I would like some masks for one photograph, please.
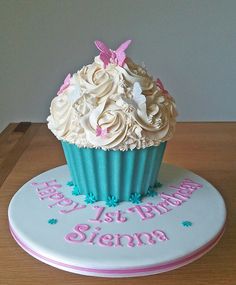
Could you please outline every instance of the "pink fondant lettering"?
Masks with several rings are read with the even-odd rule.
[[[82,205],[78,203],[74,203],[76,204],[72,207],[74,208],[64,210],[60,210],[59,212],[65,214],[67,214],[75,211],[78,210],[85,208],[86,208],[86,205]]]
[[[116,247],[120,246],[123,247],[123,243],[122,245],[121,240],[124,238],[128,239],[127,240],[127,246],[130,247],[134,247],[135,245],[133,236],[132,236],[128,234],[114,234],[114,246]]]
[[[115,213],[113,212],[107,212],[109,213],[105,213],[105,217],[104,221],[108,223],[110,223],[114,221],[114,218],[113,217]]]
[[[182,200],[181,200],[177,198],[172,195],[167,194],[163,193],[162,194],[161,192],[160,197],[164,200],[170,205],[175,207],[176,206],[180,206],[182,204]]]
[[[89,221],[93,222],[97,222],[100,223],[103,221],[100,219],[105,209],[105,207],[95,206],[94,205],[93,209],[97,209],[97,211],[95,219],[89,219]]]
[[[189,199],[191,196],[192,195],[192,191],[188,189],[182,188],[182,186],[180,186],[180,188],[177,192]]]
[[[168,238],[164,232],[159,230],[156,230],[152,231],[152,234],[156,237],[158,237],[156,238],[160,241],[164,241],[168,240]]]
[[[57,189],[62,187],[62,185],[56,182],[58,181],[55,180],[50,180],[52,181],[38,182],[40,183],[36,182],[32,182],[32,183],[33,186],[37,186],[37,188],[36,188],[38,192],[42,191],[43,189],[44,191],[51,190],[57,190]]]
[[[86,208],[86,205],[81,205],[66,197],[65,197],[63,193],[57,191],[57,189],[62,187],[62,185],[56,182],[58,181],[55,180],[50,180],[52,181],[40,182],[42,183],[33,182],[32,185],[37,187],[36,189],[40,200],[48,199],[56,202],[47,206],[50,208],[52,208],[56,206],[61,207],[67,207],[71,206],[68,210],[68,208],[61,210],[59,210],[60,213],[67,214],[80,209]]]
[[[153,219],[152,218],[156,215],[152,212],[152,208],[150,206],[144,205],[137,205],[133,207],[128,209],[129,212],[137,212],[141,218],[141,220]]]
[[[52,194],[56,192],[56,190],[54,189],[47,189],[49,190],[38,192],[38,193],[40,200],[42,200],[46,199]]]
[[[91,219],[89,219],[89,221],[94,222],[102,223],[103,222],[110,223],[112,222],[123,223],[127,221],[127,218],[123,216],[123,212],[119,210],[118,210],[114,212],[109,212],[105,213],[105,207],[96,206],[92,207],[97,210],[95,218]]]
[[[51,181],[39,183],[35,182],[34,182],[31,184],[38,187],[36,188],[40,199],[43,200],[47,198],[52,194],[57,192],[57,189],[62,187],[62,185],[57,183],[56,180],[51,180]]]
[[[177,192],[173,193],[172,196],[178,199],[179,199],[183,200],[181,201],[184,202],[189,199],[189,198],[184,195],[182,195],[181,192],[180,194],[178,190]]]
[[[127,218],[122,216],[122,213],[119,209],[117,212],[117,222],[119,223],[123,223],[127,221]]]
[[[169,209],[166,207],[170,205],[166,202],[168,201],[162,201],[160,202],[155,205],[152,204],[154,203],[148,202],[150,203],[146,203],[158,214],[161,215],[166,213],[172,210],[173,209]]]
[[[165,241],[169,239],[164,232],[159,230],[154,230],[150,233],[146,232],[140,232],[132,234],[122,233],[115,233],[117,234],[110,233],[100,234],[101,227],[96,227],[90,234],[84,233],[92,228],[87,224],[77,224],[73,229],[73,231],[65,236],[65,241],[77,244],[78,243],[85,242],[90,245],[95,245],[109,247],[124,247],[122,246],[132,247],[146,245],[154,245],[158,241]]]
[[[157,206],[162,208],[166,211],[164,212],[168,212],[172,210],[172,208],[168,208],[169,205],[167,201],[166,200],[159,202],[157,205]]]
[[[101,246],[106,246],[111,247],[113,246],[113,242],[112,241],[114,237],[112,234],[105,234],[101,236],[100,237],[98,241],[98,244]]]
[[[50,200],[54,200],[57,201],[53,204],[47,206],[50,208],[51,208],[55,206],[55,205],[60,206],[62,205],[60,204],[62,201],[68,199],[63,197],[65,197],[62,193],[58,192],[50,196],[49,197]]]
[[[62,207],[64,207],[72,205],[74,202],[74,201],[68,198],[65,198],[63,199],[59,201],[58,200],[58,205]]]
[[[49,196],[49,199],[52,200],[57,200],[55,201],[60,200],[65,197],[64,196],[62,193],[58,192],[55,193]]]
[[[56,200],[58,199],[54,199],[57,201],[53,204],[47,206],[50,208],[51,208],[55,206],[62,206],[61,202],[66,199],[68,198],[64,198],[64,194],[61,198],[62,199]]]
[[[93,231],[89,238],[87,242],[87,243],[92,244],[96,243],[94,241],[99,234],[99,231],[102,229],[100,227],[96,227],[94,233]]]
[[[145,246],[146,242],[145,244],[144,241],[140,238],[143,236],[147,237],[146,238],[147,243],[151,245],[155,244],[156,242],[153,238],[151,234],[146,232],[143,232],[139,233],[134,233],[134,235],[133,235],[137,240],[137,244],[138,246],[142,246],[144,244]]]
[[[184,179],[183,183],[191,185],[195,187],[196,188],[202,188],[203,186],[203,185],[190,179],[186,178],[187,179]]]
[[[168,186],[171,188],[177,189],[182,191],[185,190],[186,190],[185,194],[192,194],[192,192],[196,191],[198,189],[203,187],[203,185],[193,181],[190,179],[185,179],[181,182],[180,186]]]
[[[84,241],[86,238],[86,234],[84,232],[90,229],[90,226],[86,224],[79,224],[75,226],[74,231],[75,232],[70,233],[65,236],[65,240],[69,242],[75,243],[79,243]]]

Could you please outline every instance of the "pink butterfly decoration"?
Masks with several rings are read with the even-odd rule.
[[[103,130],[100,126],[97,126],[96,131],[96,136],[99,136],[103,138],[107,138],[106,137],[108,133],[108,128],[104,128]]]
[[[161,80],[159,78],[156,80],[156,84],[158,88],[159,87],[163,93],[165,95],[166,95],[167,98],[172,99],[172,98],[168,91],[165,89],[163,84]]]
[[[163,84],[161,80],[158,78],[156,81],[157,88],[158,86],[164,94],[165,92],[165,94],[169,92],[165,89]]]
[[[122,67],[126,58],[125,50],[127,49],[131,42],[131,40],[128,40],[123,43],[114,51],[108,48],[104,42],[97,40],[95,42],[96,47],[99,49],[100,53],[100,59],[103,61],[104,65],[104,69],[110,63],[115,63]]]
[[[57,95],[60,95],[68,86],[69,88],[70,83],[71,75],[70,72],[66,77],[63,84],[62,85],[57,93]]]

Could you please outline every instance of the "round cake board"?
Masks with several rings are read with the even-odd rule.
[[[85,196],[81,195],[76,196],[71,182],[68,169],[66,165],[55,168],[36,176],[21,187],[11,200],[8,213],[10,230],[17,243],[27,252],[34,257],[43,262],[63,270],[85,275],[107,277],[121,277],[144,276],[172,270],[187,264],[197,259],[214,247],[223,234],[226,215],[225,204],[219,192],[208,182],[190,171],[171,165],[163,164],[158,179],[162,186],[157,189],[157,196],[154,190],[138,204],[123,202],[115,207],[109,207],[103,202],[88,204],[84,203]]]

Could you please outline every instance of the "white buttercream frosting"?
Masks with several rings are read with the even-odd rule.
[[[127,57],[122,67],[114,63],[109,63],[106,68],[98,55],[92,64],[85,66],[69,79],[68,83],[52,101],[50,109],[50,115],[48,118],[48,127],[56,136],[59,140],[63,140],[76,145],[79,147],[100,148],[107,150],[123,150],[144,148],[155,145],[156,146],[168,140],[172,137],[175,127],[177,113],[174,100],[167,91],[160,88],[152,77],[148,75],[146,70],[142,67],[136,64]]]

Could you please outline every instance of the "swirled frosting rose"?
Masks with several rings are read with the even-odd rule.
[[[123,55],[124,50],[119,51],[119,48],[115,51],[108,50],[104,56],[103,47],[99,46],[100,55],[96,57],[93,63],[86,66],[72,76],[69,74],[66,78],[57,95],[52,101],[50,109],[50,115],[48,118],[48,127],[56,136],[59,140],[63,140],[76,145],[79,147],[100,148],[107,150],[125,150],[137,148],[138,149],[160,144],[168,140],[172,137],[175,127],[177,113],[175,103],[173,99],[165,89],[160,80],[154,80],[147,72],[144,68],[136,64],[130,59]]]

